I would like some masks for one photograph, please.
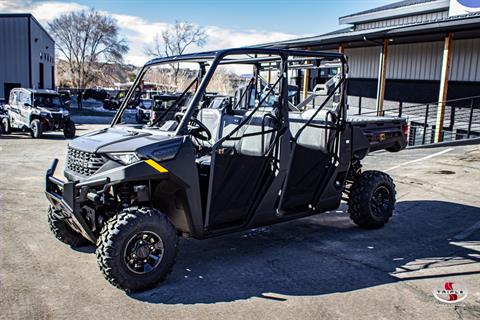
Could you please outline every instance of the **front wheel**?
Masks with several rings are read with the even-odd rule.
[[[178,240],[175,228],[170,221],[168,217],[156,209],[131,207],[124,210],[110,219],[102,229],[100,236],[97,241],[96,255],[99,266],[106,279],[113,285],[126,291],[142,291],[154,287],[165,279],[172,269],[176,258],[178,247]]]
[[[55,212],[51,205],[48,210],[48,222],[50,229],[55,237],[60,241],[72,247],[73,248],[91,245],[92,243],[86,239],[80,234],[74,230],[63,220],[58,217]]]
[[[39,138],[41,137],[43,133],[43,129],[41,121],[38,119],[33,119],[30,126],[31,132],[32,139],[33,138]]]
[[[396,199],[396,195],[395,186],[390,176],[385,173],[377,171],[365,171],[358,176],[354,181],[349,191],[348,211],[353,222],[362,228],[369,229],[374,229],[383,227],[389,220],[393,213]]]
[[[76,130],[75,125],[75,123],[71,120],[67,120],[64,124],[64,130],[63,128],[64,137],[68,139],[71,139],[75,137]]]
[[[137,123],[142,124],[143,124],[143,118],[137,113],[135,117],[136,117],[136,119]]]

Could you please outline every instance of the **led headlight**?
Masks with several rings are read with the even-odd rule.
[[[140,161],[140,159],[136,153],[134,152],[125,152],[121,153],[107,153],[107,156],[112,159],[120,162],[125,165],[133,164],[134,163]]]

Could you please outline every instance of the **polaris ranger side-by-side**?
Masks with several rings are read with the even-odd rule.
[[[406,147],[405,122],[402,118],[377,117],[347,118],[346,91],[347,62],[344,54],[257,48],[240,48],[154,59],[144,66],[109,127],[77,138],[69,143],[63,181],[54,175],[57,164],[56,158],[46,174],[46,195],[51,204],[48,215],[51,230],[59,240],[74,247],[94,242],[99,266],[106,279],[116,286],[128,291],[139,291],[153,287],[164,279],[173,267],[178,248],[178,236],[203,239],[299,218],[336,209],[344,198],[348,203],[350,217],[358,226],[369,229],[382,227],[392,216],[395,203],[395,187],[391,178],[383,172],[361,170],[361,160],[372,150],[391,148],[394,152]],[[176,101],[148,125],[125,123],[124,114],[142,80],[165,70],[173,62],[198,70],[197,75],[179,82],[183,87]],[[313,70],[331,62],[339,63],[339,72],[330,88],[318,86],[295,101],[288,94],[294,77],[307,68]],[[235,88],[226,88],[224,74],[236,68],[243,71],[249,67],[253,76],[245,78],[243,94],[234,96]],[[206,102],[206,92],[219,92],[224,98]],[[161,116],[174,110],[186,110],[176,113],[174,119]],[[191,96],[186,106],[178,106],[186,94]]]
[[[74,138],[76,129],[74,123],[70,118],[69,112],[64,105],[60,95],[56,91],[39,89],[14,88],[10,92],[9,102],[5,107],[5,115],[2,119],[2,125],[5,133],[9,133],[13,130],[29,132],[33,138],[40,138],[44,132],[49,131],[62,130],[64,134],[65,138]]]

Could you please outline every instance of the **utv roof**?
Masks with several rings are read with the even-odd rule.
[[[178,62],[185,61],[203,63],[210,61],[216,58],[220,59],[226,56],[231,55],[249,54],[276,55],[315,57],[330,59],[338,59],[345,61],[344,55],[339,53],[308,50],[294,50],[282,48],[247,47],[243,47],[239,48],[236,48],[196,53],[187,54],[175,56],[154,58],[146,63],[146,66],[168,62],[176,61]],[[275,60],[275,57],[263,57],[259,58],[252,56],[248,58],[236,59],[225,59],[220,62],[220,64],[238,63],[253,64],[263,61],[261,60],[270,61]]]

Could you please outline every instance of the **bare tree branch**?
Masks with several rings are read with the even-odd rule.
[[[207,36],[203,28],[189,22],[176,21],[174,25],[161,32],[161,35],[156,34],[153,46],[147,47],[145,48],[145,52],[148,56],[157,57],[175,56],[183,54],[190,46],[195,45],[201,48],[206,42]],[[180,73],[180,64],[176,63],[170,65],[173,73],[173,82],[176,87],[178,84]]]
[[[103,77],[104,70],[108,64],[122,63],[124,54],[128,52],[129,49],[124,39],[119,38],[119,29],[117,25],[116,20],[109,16],[103,15],[93,9],[76,12],[72,12],[61,16],[48,23],[48,28],[50,33],[55,39],[58,53],[66,59],[72,83],[75,87],[84,88]]]

